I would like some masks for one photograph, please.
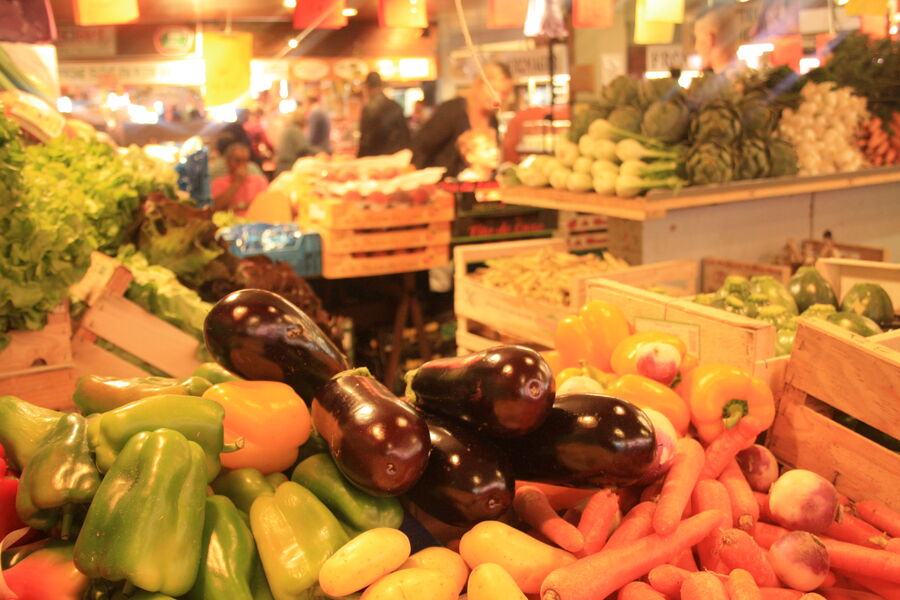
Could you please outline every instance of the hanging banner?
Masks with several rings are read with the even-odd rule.
[[[684,22],[684,0],[645,0],[645,15],[647,20],[653,22],[657,22],[678,24]]]
[[[80,26],[110,25],[127,23],[137,20],[139,16],[138,0],[74,0],[74,15],[76,24]]]
[[[339,29],[347,25],[347,19],[343,14],[345,0],[298,0],[294,12],[293,25],[294,29],[303,30],[310,28],[321,29]]]
[[[528,8],[528,3],[521,0],[488,0],[486,27],[490,29],[512,28],[514,29],[523,27],[526,19]]]
[[[428,20],[426,4],[426,0],[379,0],[378,10],[379,26],[384,27],[407,28],[419,28],[423,29],[428,27]]]
[[[872,15],[886,16],[888,9],[888,4],[887,0],[849,0],[844,6],[844,10],[847,15],[855,16]]]
[[[646,18],[646,0],[637,0],[635,6],[634,43],[643,45],[654,44],[671,44],[674,38],[675,24],[655,21],[651,21]]]
[[[603,29],[613,26],[614,10],[614,0],[573,0],[572,16],[574,28],[592,28]]]
[[[795,71],[799,71],[800,59],[803,58],[803,39],[802,35],[785,35],[781,36],[776,36],[771,39],[774,46],[771,61],[773,67],[784,65],[788,66]]]
[[[207,106],[218,106],[237,102],[250,93],[251,70],[250,65],[253,48],[253,37],[251,33],[203,33],[203,49],[206,77],[206,84],[204,90],[204,100]]]

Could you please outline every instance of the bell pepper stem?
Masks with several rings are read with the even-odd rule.
[[[243,437],[239,437],[233,443],[224,444],[221,453],[230,453],[235,452],[243,448],[245,444],[245,441]]]
[[[737,425],[741,418],[747,415],[749,411],[747,401],[740,399],[732,399],[723,406],[722,415],[725,429],[729,429]]]
[[[65,504],[62,509],[62,517],[60,537],[64,540],[68,540],[71,532],[73,519],[73,506],[70,504]]]

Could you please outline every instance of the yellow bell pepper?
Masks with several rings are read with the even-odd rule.
[[[232,469],[247,467],[255,468],[266,474],[286,470],[296,461],[299,447],[309,438],[311,427],[309,411],[303,401],[291,387],[283,383],[264,381],[232,381],[218,384],[209,388],[202,396],[220,404],[226,410],[223,422],[226,443],[243,439],[243,447],[237,451],[221,455],[222,466]]]
[[[591,345],[584,322],[580,316],[572,315],[559,322],[554,337],[555,348],[559,352],[562,368],[577,367],[580,362],[587,359],[591,350]]]
[[[585,376],[595,380],[602,384],[604,387],[608,387],[618,377],[614,374],[605,372],[597,368],[592,365],[588,365],[585,361],[581,361],[580,367],[569,367],[562,370],[556,377],[555,383],[557,390],[567,380],[573,377],[580,376]]]
[[[690,374],[686,382],[692,421],[701,440],[708,444],[726,429],[734,426],[744,415],[754,415],[766,429],[772,425],[775,415],[775,406],[773,394],[767,383],[746,373],[740,369],[731,365],[712,363],[698,366]]]
[[[540,353],[550,368],[552,373],[556,375],[562,372],[563,368],[562,364],[562,360],[559,352],[555,350],[548,350]]]
[[[620,342],[629,336],[630,328],[624,314],[619,307],[611,303],[600,301],[590,301],[581,308],[580,315],[590,340],[591,346],[589,357],[585,357],[593,365],[607,372],[611,370],[610,360],[613,352]]]
[[[671,422],[677,433],[682,436],[687,432],[691,419],[689,408],[682,398],[669,387],[651,379],[635,374],[627,374],[620,377],[608,387],[607,393],[615,397],[632,403],[641,408],[646,408],[655,410],[667,417]]]

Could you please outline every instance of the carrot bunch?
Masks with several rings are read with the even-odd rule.
[[[870,163],[874,166],[884,166],[900,164],[900,113],[894,113],[891,123],[885,124],[880,117],[875,117],[862,123],[857,136],[857,145]]]

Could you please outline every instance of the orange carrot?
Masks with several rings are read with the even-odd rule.
[[[571,507],[566,510],[562,516],[563,520],[577,527],[578,522],[581,520],[582,514],[581,510],[575,507]]]
[[[890,552],[900,554],[900,538],[893,538],[888,541],[884,549]]]
[[[576,527],[559,517],[550,504],[544,492],[533,486],[523,486],[516,489],[513,502],[513,507],[518,516],[525,522],[536,529],[554,543],[565,550],[573,553],[581,551],[585,542],[583,535]]]
[[[817,593],[809,592],[811,593],[806,593],[801,596],[799,600],[826,600],[825,597]]]
[[[798,600],[804,593],[795,590],[777,587],[760,587],[760,593],[763,600]]]
[[[646,583],[638,581],[634,581],[621,588],[617,596],[618,600],[667,600],[666,596],[660,593]]]
[[[736,460],[731,460],[718,478],[725,486],[730,496],[735,527],[746,530],[752,530],[754,524],[759,518],[759,506],[745,477]]]
[[[822,588],[833,587],[837,585],[837,577],[833,571],[829,570],[826,574],[826,576],[822,583],[819,587]]]
[[[775,541],[783,535],[790,531],[785,528],[760,521],[756,523],[751,531],[752,535],[761,548],[768,550]]]
[[[869,577],[863,577],[847,574],[850,580],[877,594],[886,600],[900,600],[900,584],[885,581]]]
[[[700,474],[700,479],[716,479],[729,462],[742,450],[752,443],[761,432],[765,429],[761,421],[751,414],[740,419],[736,426],[725,430],[711,442],[705,451],[705,462]]]
[[[692,551],[691,549],[687,549],[679,556],[671,562],[671,564],[690,572],[695,572],[699,570]]]
[[[690,571],[668,564],[655,567],[648,573],[647,578],[650,585],[659,592],[671,598],[678,598],[680,594],[680,590],[684,581],[690,573]]]
[[[774,523],[773,518],[769,506],[769,497],[767,493],[752,491],[759,507],[759,520],[769,523]]]
[[[648,535],[653,532],[652,517],[656,507],[656,502],[645,501],[637,505],[628,512],[606,542],[604,549],[612,549],[622,547]]]
[[[653,527],[655,532],[661,535],[667,535],[673,532],[681,519],[703,466],[704,456],[702,445],[692,438],[682,438],[677,441],[675,457],[666,477],[656,510],[653,517]]]
[[[862,519],[881,530],[888,533],[892,537],[900,537],[900,513],[891,509],[879,501],[873,500],[869,500],[856,503],[856,511]]]
[[[751,574],[747,571],[743,569],[733,569],[730,573],[726,585],[726,591],[728,592],[730,600],[761,600],[762,596],[759,587]]]
[[[516,489],[525,486],[534,487],[543,491],[555,511],[565,510],[574,507],[580,502],[591,496],[596,490],[558,486],[550,484],[520,480],[516,480]]]
[[[900,554],[868,548],[828,538],[821,538],[828,551],[831,567],[855,576],[867,577],[886,580],[895,583],[900,583]]]
[[[641,502],[650,501],[656,502],[661,492],[664,482],[664,477],[661,477],[645,487],[639,498]]]
[[[720,579],[713,574],[706,572],[690,573],[682,585],[680,593],[681,600],[729,600],[724,586]]]
[[[583,511],[582,517],[578,524],[578,530],[583,537],[583,551],[585,555],[594,554],[602,549],[607,540],[611,526],[618,510],[618,496],[608,489],[604,489],[597,492],[591,497]]]
[[[778,587],[780,583],[766,557],[765,553],[749,534],[739,529],[727,529],[719,537],[716,551],[723,562],[732,569],[741,568],[750,572],[759,587]]]
[[[825,535],[838,540],[873,548],[883,548],[887,543],[887,537],[880,531],[865,521],[853,515],[849,507],[840,505],[837,518],[829,527]]]
[[[713,479],[701,479],[697,484],[692,495],[693,503],[697,511],[714,510],[719,510],[726,515],[727,527],[731,527],[733,520],[731,502],[727,491],[722,483]],[[697,549],[700,565],[705,569],[718,572],[728,572],[721,565],[715,550],[717,542],[718,532],[714,532],[710,536],[698,543]]]
[[[705,537],[723,521],[724,515],[717,511],[706,511],[681,522],[672,534],[664,537],[657,534],[651,534],[624,547],[604,550],[553,571],[544,579],[541,590],[541,600],[588,600],[604,598],[624,585],[645,575],[654,567],[670,561]]]
[[[877,595],[853,589],[832,587],[833,588],[821,589],[820,591],[826,598],[828,600],[883,600]]]

